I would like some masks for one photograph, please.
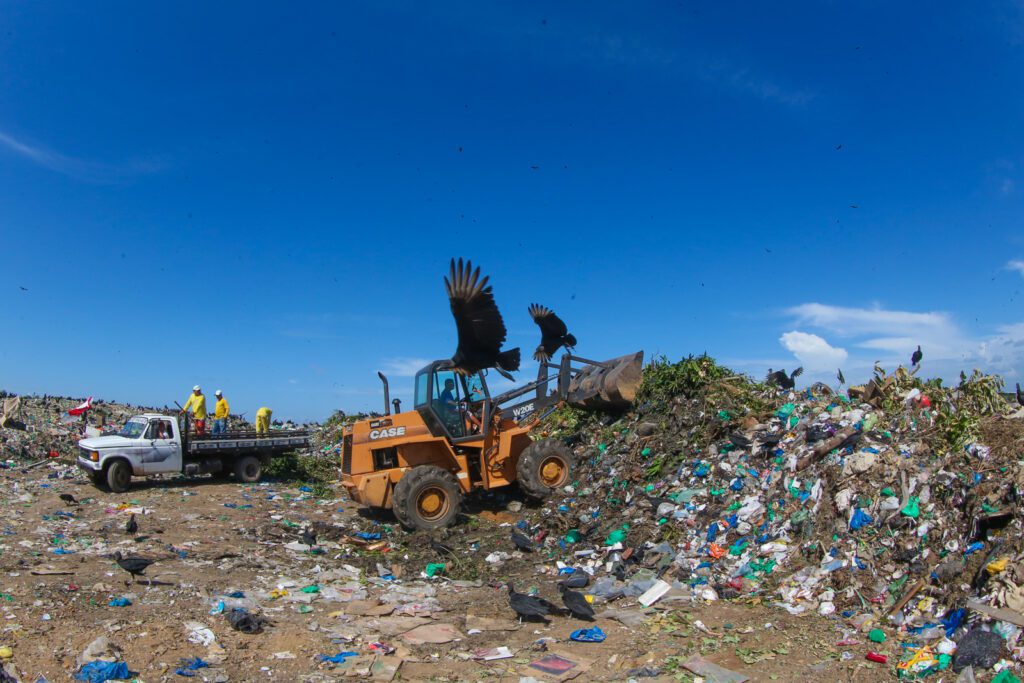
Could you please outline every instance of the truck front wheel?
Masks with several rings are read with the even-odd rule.
[[[123,493],[129,490],[131,481],[132,473],[130,465],[125,460],[116,460],[108,466],[106,473],[106,482],[111,491],[115,493]]]
[[[259,459],[253,456],[247,456],[238,460],[235,465],[234,472],[236,479],[242,482],[249,483],[254,483],[259,481],[261,475],[262,469]]]
[[[461,491],[455,477],[448,471],[436,466],[418,466],[407,472],[395,485],[393,501],[393,511],[397,519],[407,528],[430,530],[446,526],[452,523],[458,514],[461,503]]]

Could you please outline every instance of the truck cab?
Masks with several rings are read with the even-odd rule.
[[[147,413],[131,417],[116,434],[84,439],[79,442],[78,465],[88,473],[95,483],[102,483],[104,473],[116,463],[124,463],[116,467],[120,481],[127,477],[182,471],[182,446],[181,429],[176,417],[154,413]]]

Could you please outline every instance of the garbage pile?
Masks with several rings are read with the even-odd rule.
[[[890,376],[878,367],[871,383],[841,393],[823,384],[788,392],[748,380],[703,357],[649,367],[636,410],[616,420],[566,411],[553,415],[547,433],[574,446],[578,479],[542,509],[526,510],[516,526],[553,560],[543,571],[590,575],[589,593],[602,603],[635,598],[642,606],[749,599],[771,603],[793,614],[814,612],[835,619],[846,635],[840,642],[844,657],[859,656],[896,666],[901,678],[918,678],[946,669],[1018,667],[1020,633],[1024,623],[1024,540],[1019,507],[1024,486],[1024,419],[999,395],[1000,380],[976,373],[953,387],[919,379],[902,367]],[[1001,681],[1018,680],[1007,670]]]

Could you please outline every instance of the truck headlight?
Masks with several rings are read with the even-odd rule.
[[[98,462],[99,460],[99,455],[98,451],[91,451],[90,450],[89,455],[90,460],[94,462]]]

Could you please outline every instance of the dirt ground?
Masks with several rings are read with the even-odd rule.
[[[70,463],[54,460],[34,469],[0,471],[0,562],[3,574],[0,602],[4,623],[0,643],[14,651],[9,662],[24,681],[69,681],[83,649],[98,636],[108,636],[139,681],[185,680],[174,672],[183,658],[200,657],[212,666],[197,671],[194,681],[319,681],[366,675],[378,680],[517,681],[523,676],[556,680],[529,667],[529,663],[554,652],[576,663],[577,680],[695,680],[681,663],[696,654],[756,681],[870,681],[892,676],[892,667],[863,660],[870,648],[896,656],[899,643],[844,645],[841,620],[790,614],[765,604],[721,602],[647,609],[641,624],[632,627],[599,615],[606,608],[642,611],[632,597],[596,606],[604,643],[572,642],[569,633],[595,624],[557,616],[549,623],[517,623],[501,584],[512,577],[521,591],[534,587],[557,604],[552,564],[537,556],[516,554],[498,567],[481,561],[492,550],[512,551],[503,514],[475,515],[447,540],[457,552],[448,564],[476,580],[458,585],[446,579],[423,580],[425,541],[360,514],[352,502],[313,497],[285,481],[248,485],[206,478],[138,481],[130,493],[118,495],[96,489]],[[387,613],[374,602],[397,584],[408,587],[434,586],[442,609],[423,617]],[[241,590],[273,624],[257,635],[234,631],[222,614],[210,614],[218,596]],[[400,635],[420,623],[453,625],[458,641],[410,645]],[[157,560],[133,586],[111,557],[116,550]],[[374,551],[343,540],[354,531],[382,532],[391,545]],[[322,552],[314,554],[298,546],[298,525],[316,523]],[[507,645],[513,656],[488,662],[472,658],[474,651]],[[317,655],[334,655],[342,650],[360,653],[343,665],[317,662]],[[210,646],[188,640],[198,624],[210,629],[217,640]],[[123,531],[132,509],[140,526],[137,539]],[[395,583],[377,579],[377,564],[401,577]],[[384,643],[394,653],[376,654],[370,643]],[[346,565],[364,571],[357,581],[346,575]],[[71,493],[81,504],[62,502],[60,493]],[[129,598],[129,606],[110,606],[111,599]],[[269,594],[283,585],[288,594],[273,599]],[[321,593],[302,593],[301,588],[316,585]],[[467,633],[480,624],[495,630]]]

